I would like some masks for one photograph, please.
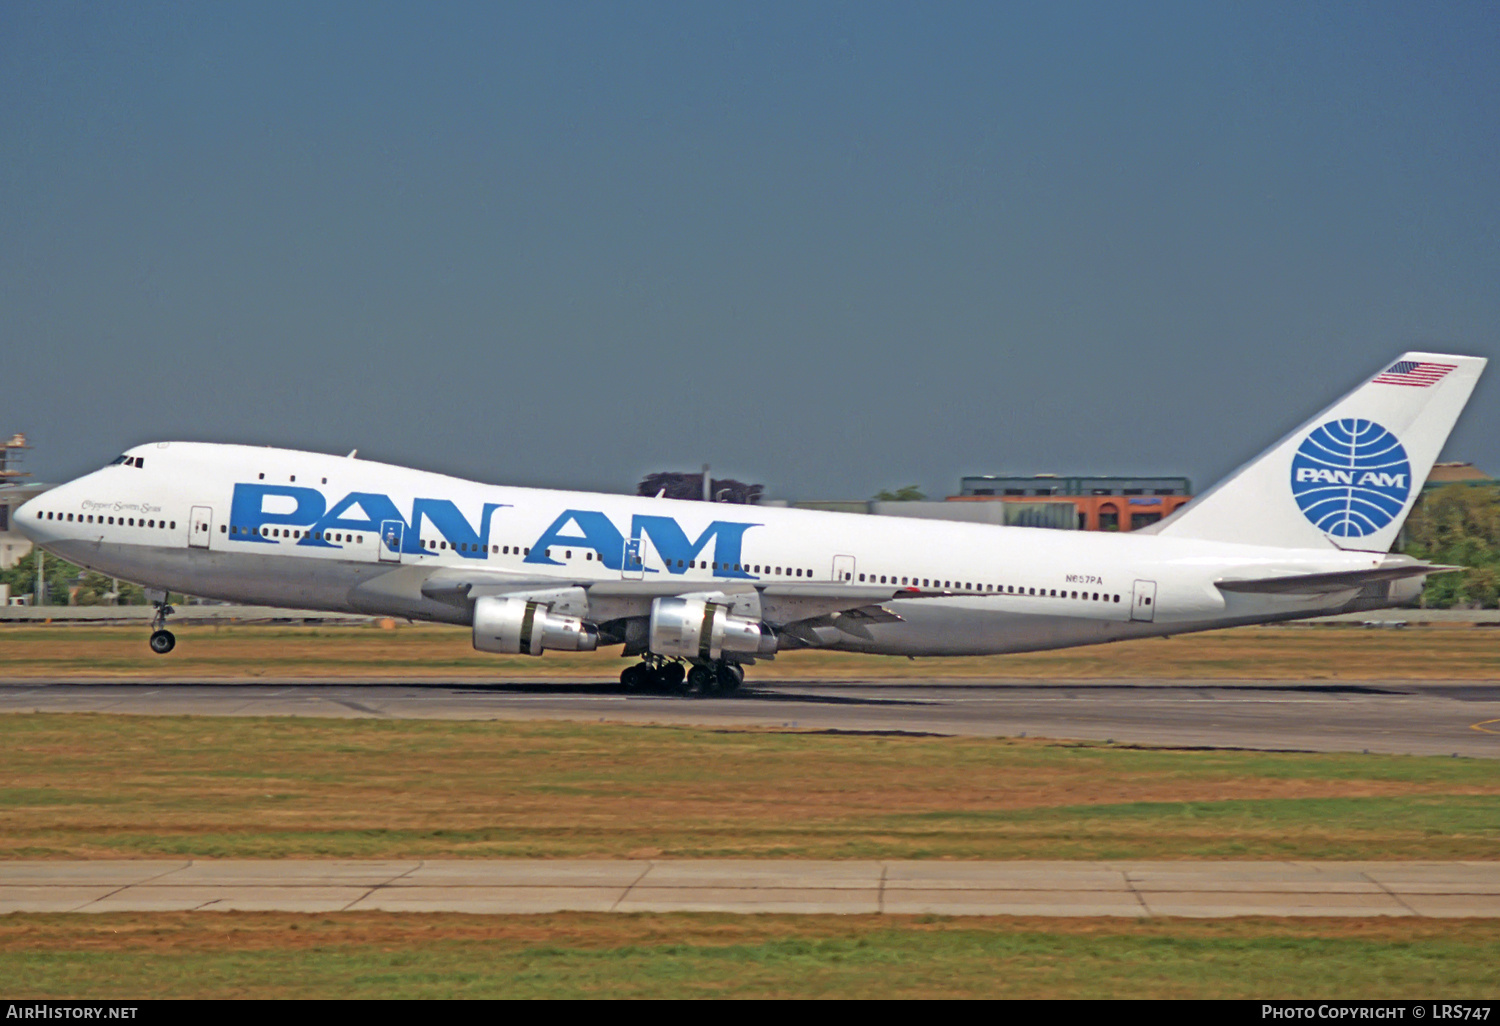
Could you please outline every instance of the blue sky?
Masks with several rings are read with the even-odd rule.
[[[0,363],[8,386],[0,430],[29,432],[37,475],[60,481],[148,439],[208,439],[346,452],[496,481],[626,491],[648,470],[714,468],[791,497],[860,497],[909,482],[946,495],[963,472],[1187,473],[1204,487],[1408,347],[1500,356],[1500,6],[1492,4],[705,4],[58,4],[0,4]],[[1500,412],[1485,380],[1446,452],[1500,473]]]

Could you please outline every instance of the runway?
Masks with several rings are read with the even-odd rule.
[[[1100,916],[1148,917],[1307,916],[1500,917],[1500,863],[1340,862],[1003,862],[672,860],[411,860],[363,861],[129,860],[125,861],[0,861],[0,912],[282,911],[312,913],[359,911],[531,914],[567,911],[852,914]]]
[[[434,680],[362,683],[347,680],[254,680],[208,682],[144,680],[35,680],[0,682],[0,712],[101,712],[130,714],[352,717],[439,719],[556,719],[782,729],[1078,739],[1150,746],[1360,752],[1500,758],[1500,684],[1461,682],[1077,681],[1037,683],[1008,681],[794,682],[750,683],[731,699],[630,694],[616,683],[558,682],[483,683]]]

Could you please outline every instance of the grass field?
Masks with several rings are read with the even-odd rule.
[[[302,916],[275,914],[175,914],[0,917],[0,991],[32,999],[107,995],[116,998],[768,997],[869,998],[994,997],[1019,998],[1390,998],[1493,999],[1500,954],[1500,923],[1489,921],[1328,920],[1130,921],[801,916],[613,915],[572,914],[522,917],[404,916],[373,913]]]
[[[435,857],[1206,858],[1492,859],[1500,848],[1500,776],[1488,760],[1281,753],[1159,751],[1018,739],[883,737],[597,724],[21,714],[0,718],[0,857]],[[478,916],[346,913],[0,916],[0,991],[32,997],[925,997],[1492,998],[1500,955],[1500,923],[1486,920],[1080,920],[787,916],[629,915]],[[946,676],[1002,678],[1494,679],[1500,672],[1493,633],[1484,629],[1262,628],[1024,656],[914,661],[800,652],[752,669],[752,677],[855,679]],[[150,656],[141,628],[0,627],[0,676],[475,678],[611,678],[623,663],[611,653],[510,660],[474,653],[461,628],[186,626],[171,657]]]
[[[890,679],[939,677],[1003,679],[1222,678],[1291,679],[1500,679],[1500,631],[1467,625],[1374,630],[1353,626],[1243,628],[1042,653],[981,657],[909,659],[840,653],[790,652],[750,668],[749,679]],[[184,625],[175,629],[179,646],[166,657],[150,654],[143,626],[0,625],[0,678],[60,676],[193,678],[306,677],[539,679],[543,678],[613,679],[626,664],[616,648],[595,653],[548,653],[541,658],[490,655],[473,651],[467,628],[386,622],[387,626]]]
[[[853,858],[1321,858],[1366,859],[1493,858],[1500,845],[1500,776],[1488,760],[1323,754],[1131,750],[1096,744],[974,738],[861,736],[584,723],[23,714],[5,717],[0,764],[0,857],[180,855],[198,857],[559,857],[608,856]]]

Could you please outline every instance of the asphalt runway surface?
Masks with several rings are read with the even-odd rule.
[[[310,913],[363,910],[516,914],[569,911],[1098,916],[1303,916],[1500,917],[1500,862],[959,862],[887,860],[220,860],[156,859],[91,861],[25,860],[0,862],[0,912],[280,911]]]
[[[1361,752],[1500,758],[1500,682],[1287,682],[1214,680],[1001,682],[943,680],[886,682],[751,681],[733,697],[644,695],[626,692],[617,682],[538,681],[532,682],[285,680],[203,681],[0,680],[0,712],[99,712],[135,714],[348,717],[487,720],[546,719],[830,731],[1076,739],[1158,747]]]

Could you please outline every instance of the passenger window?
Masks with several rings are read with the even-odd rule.
[[[221,534],[226,534],[227,532],[226,526],[221,524],[220,526]],[[175,522],[172,522],[172,526],[175,530]]]

